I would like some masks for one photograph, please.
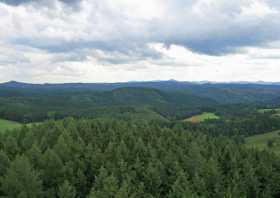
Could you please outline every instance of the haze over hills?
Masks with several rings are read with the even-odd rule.
[[[280,82],[257,81],[206,81],[208,80],[200,81],[179,81],[172,79],[168,80],[164,80],[144,81],[138,81],[116,82],[98,82],[86,83],[82,82],[56,83],[29,83],[12,80],[10,81],[0,83],[0,86],[13,87],[40,87],[38,86],[45,87],[53,87],[57,86],[74,87],[87,87],[92,86],[94,89],[94,86],[109,85],[113,86],[117,86],[138,85],[166,84],[173,84],[188,85],[192,84],[197,85],[210,84],[215,85],[213,84],[222,85],[226,84],[239,85],[237,84],[246,85],[279,85],[280,87]]]

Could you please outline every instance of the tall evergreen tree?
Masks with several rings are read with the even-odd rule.
[[[197,198],[198,196],[193,192],[192,192],[191,188],[191,184],[189,182],[187,178],[183,172],[179,172],[181,173],[178,173],[178,176],[176,180],[173,185],[172,184],[171,190],[168,195],[168,198]]]
[[[27,157],[23,156],[17,156],[14,161],[12,161],[10,166],[7,171],[7,172],[4,177],[1,178],[1,182],[2,184],[1,189],[4,195],[4,197],[11,198],[40,198],[42,195],[42,182],[39,177],[38,173],[33,169]]]
[[[74,187],[70,184],[68,180],[65,180],[64,183],[59,186],[58,193],[58,198],[75,198],[76,196],[76,191]]]

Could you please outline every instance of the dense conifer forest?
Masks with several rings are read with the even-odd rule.
[[[70,88],[65,85],[57,87],[11,84],[0,85],[0,118],[9,130],[0,130],[0,197],[15,198],[108,198],[112,197],[123,198],[165,198],[275,198],[280,197],[280,155],[267,149],[261,149],[246,146],[246,139],[254,135],[280,130],[280,119],[277,108],[278,88],[264,86],[256,88],[246,85],[193,85],[196,89],[183,87],[171,88],[165,86],[135,87],[113,87],[104,89],[89,87]],[[215,115],[216,119],[194,123],[186,121],[190,117],[204,112],[211,112],[210,115]],[[257,91],[263,91],[264,98],[259,98]],[[213,97],[212,92],[214,88],[219,96]],[[209,90],[210,95],[206,94],[205,90]],[[200,94],[196,88],[203,90]],[[220,97],[226,98],[222,103]]]
[[[269,152],[247,149],[229,138],[220,136],[212,137],[205,134],[185,129],[178,125],[167,127],[155,122],[128,122],[122,121],[75,119],[69,118],[61,121],[51,121],[31,127],[27,127],[1,135],[0,142],[1,185],[0,196],[12,198],[19,197],[33,198],[38,197],[58,197],[62,198],[87,197],[91,198],[126,197],[247,197],[253,198],[258,197],[280,197],[280,158]]]

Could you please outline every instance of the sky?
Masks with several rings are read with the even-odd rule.
[[[35,83],[94,82],[114,82],[137,81],[164,80],[173,79],[181,81],[253,81],[259,81],[280,82],[280,0],[113,0],[0,0],[0,83],[12,80]]]

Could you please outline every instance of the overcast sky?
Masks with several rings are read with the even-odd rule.
[[[41,83],[46,82],[112,82],[150,80],[161,80],[174,79],[184,81],[198,81],[202,80],[219,81],[280,81],[280,0],[101,0],[0,0],[0,82],[12,80]]]

